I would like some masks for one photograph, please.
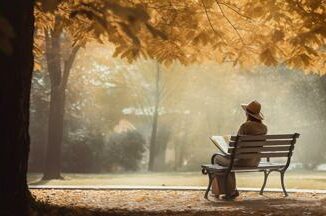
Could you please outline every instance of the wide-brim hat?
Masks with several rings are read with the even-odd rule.
[[[241,104],[241,106],[244,110],[246,113],[254,118],[259,120],[263,120],[264,118],[263,114],[261,112],[261,105],[260,103],[256,101],[252,101],[251,103],[247,104]]]

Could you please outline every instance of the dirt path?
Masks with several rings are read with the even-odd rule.
[[[107,191],[79,190],[32,190],[32,193],[38,201],[46,202],[50,208],[43,208],[43,214],[50,215],[185,215],[198,215],[202,216],[211,215],[217,215],[217,213],[221,213],[220,215],[299,215],[326,215],[326,194],[298,193],[291,193],[289,197],[283,198],[282,193],[267,193],[263,196],[259,196],[257,192],[243,192],[236,201],[226,201],[218,200],[213,197],[208,201],[203,198],[203,192],[199,191],[145,191],[141,190],[127,191],[111,190]]]

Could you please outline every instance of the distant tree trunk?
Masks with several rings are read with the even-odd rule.
[[[65,92],[71,68],[78,50],[79,50],[79,46],[74,47],[67,60],[63,61],[61,56],[60,39],[62,31],[62,27],[60,24],[60,19],[56,17],[56,24],[54,28],[50,33],[46,32],[46,56],[48,71],[50,76],[51,86],[50,107],[49,111],[48,134],[48,141],[46,151],[44,174],[43,178],[44,180],[53,179],[61,179],[61,152],[63,136],[65,107]],[[61,66],[61,65],[63,65],[63,71]]]
[[[155,158],[157,154],[156,140],[158,124],[158,118],[159,114],[158,112],[160,100],[160,85],[159,87],[160,79],[160,70],[158,62],[157,64],[156,83],[155,100],[153,118],[152,125],[152,129],[150,141],[149,161],[148,171],[155,171]]]
[[[59,88],[55,88],[51,87],[51,91],[50,108],[49,112],[48,135],[48,143],[46,153],[46,160],[44,174],[43,179],[61,179],[60,171],[61,173],[61,150],[64,124],[63,123],[64,116],[65,94],[65,89]]]
[[[182,132],[181,133],[182,135],[177,139],[178,143],[175,143],[175,162],[174,171],[176,171],[180,168],[182,167],[185,156],[186,149],[189,139],[189,127],[188,122],[189,124],[187,117],[184,117],[186,118],[182,120],[182,119],[179,120],[181,125],[182,125],[181,128]]]
[[[166,153],[168,145],[168,142],[170,138],[171,132],[170,128],[164,125],[160,124],[160,125],[157,132],[156,139],[155,152],[156,154],[154,160],[154,170],[157,171],[165,171],[167,167],[166,166]]]
[[[33,1],[29,0],[12,0],[8,1],[0,1],[0,16],[9,22],[14,31],[14,37],[10,40],[13,50],[12,55],[5,55],[0,49],[0,133],[1,141],[0,162],[1,171],[0,186],[0,198],[1,196],[0,211],[1,215],[28,215],[28,201],[29,195],[26,177],[28,162],[30,139],[28,131],[29,121],[30,92],[33,67],[33,34],[34,28]]]
[[[60,36],[62,32],[62,28],[59,23],[60,21],[57,17],[54,29],[49,32],[46,32],[46,52],[47,70],[48,70],[51,83],[50,104],[49,110],[48,133],[48,141],[46,151],[45,165],[44,170],[44,174],[43,179],[57,179],[61,178],[60,173],[61,144],[62,140],[63,126],[64,93],[60,85],[62,77],[61,72],[61,64],[60,41]]]

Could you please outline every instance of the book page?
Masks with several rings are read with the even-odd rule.
[[[223,136],[216,136],[218,135],[210,137],[211,139],[224,154],[227,154],[229,146],[227,142],[225,140]]]

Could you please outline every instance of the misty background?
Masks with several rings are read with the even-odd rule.
[[[258,67],[250,71],[227,64],[220,65],[212,62],[183,66],[177,63],[168,66],[160,65],[155,61],[142,59],[130,64],[122,60],[112,57],[113,47],[91,44],[79,51],[73,65],[67,86],[64,122],[64,130],[61,154],[61,172],[82,173],[132,172],[146,171],[151,167],[150,171],[199,171],[200,164],[209,162],[211,155],[217,150],[207,136],[236,134],[239,127],[245,120],[245,115],[239,104],[258,100],[262,105],[262,111],[265,117],[264,123],[268,126],[269,134],[292,133],[297,132],[301,134],[295,148],[292,164],[297,164],[296,169],[316,170],[326,163],[326,134],[324,129],[326,125],[326,77],[297,71],[281,66],[271,68]],[[50,82],[45,63],[40,69],[34,72],[31,99],[31,114],[30,119],[31,148],[29,167],[29,172],[43,172],[47,145],[50,92]]]

